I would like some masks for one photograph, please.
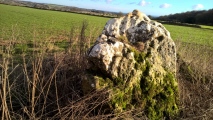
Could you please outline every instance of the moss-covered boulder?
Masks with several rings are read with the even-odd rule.
[[[168,32],[162,24],[151,20],[144,14],[135,9],[133,12],[122,17],[109,20],[105,26],[103,32],[92,47],[88,51],[87,58],[90,65],[88,72],[82,78],[82,87],[85,95],[94,90],[109,89],[110,92],[108,97],[110,101],[108,104],[111,110],[117,113],[119,113],[125,110],[140,109],[145,111],[150,119],[170,118],[178,112],[178,85],[175,78],[176,68],[176,52],[175,45]]]

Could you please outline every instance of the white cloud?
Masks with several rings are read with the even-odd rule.
[[[138,5],[143,6],[145,6],[151,4],[151,2],[147,2],[144,0],[142,0],[142,1],[138,3]]]
[[[192,6],[192,9],[195,10],[199,10],[204,8],[205,7],[201,4],[199,4]]]
[[[159,6],[161,8],[167,8],[171,7],[171,4],[165,3]]]

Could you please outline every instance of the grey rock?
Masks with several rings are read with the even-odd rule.
[[[169,114],[172,114],[171,105],[174,111],[178,110],[177,109],[177,104],[176,102],[178,98],[175,94],[178,92],[177,86],[177,82],[175,78],[176,70],[176,49],[175,44],[171,37],[169,32],[162,24],[155,21],[150,20],[145,14],[135,9],[133,12],[119,18],[114,18],[108,21],[105,26],[100,37],[97,38],[95,45],[91,47],[87,55],[87,58],[90,64],[90,68],[89,69],[95,72],[99,72],[99,76],[93,75],[90,73],[89,77],[83,77],[83,85],[82,87],[87,89],[84,93],[88,92],[88,90],[96,90],[104,88],[110,86],[113,91],[109,95],[114,107],[114,112],[120,112],[125,109],[129,105],[128,109],[132,109],[136,106],[143,106],[145,110],[150,106],[146,106],[147,101],[148,103],[153,104],[153,108],[149,108],[150,112],[149,115],[154,113],[150,111],[158,106],[155,101],[158,101],[160,105],[163,100],[157,100],[162,98],[156,98],[156,96],[165,96],[169,98],[175,98],[168,102],[168,108],[163,109],[163,111]],[[127,99],[121,101],[119,99]],[[159,114],[160,118],[163,116]],[[103,79],[107,77],[109,79]],[[119,97],[125,97],[123,98],[118,98]]]

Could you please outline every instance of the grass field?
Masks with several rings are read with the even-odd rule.
[[[203,28],[208,29],[212,29],[213,31],[213,26],[200,25],[202,29]]]
[[[183,42],[199,44],[208,46],[213,47],[213,30],[207,29],[198,28],[190,27],[181,26],[169,25],[164,25],[170,32],[171,34],[171,38],[172,36],[173,40],[177,41],[178,40]]]
[[[6,39],[8,38],[8,34],[10,35],[12,29],[15,29],[18,33],[21,38],[19,39],[25,39],[27,40],[32,39],[32,34],[34,30],[35,30],[45,37],[47,37],[57,35],[61,35],[59,34],[65,35],[69,34],[71,27],[77,27],[81,25],[83,20],[87,20],[88,22],[88,29],[90,30],[95,29],[94,35],[95,35],[99,34],[97,33],[102,30],[106,22],[110,18],[105,18],[101,17],[93,16],[78,14],[61,12],[55,11],[41,10],[23,7],[13,6],[4,5],[0,4],[0,38]]]
[[[143,111],[126,111],[118,115],[111,113],[106,115],[96,111],[97,105],[106,104],[107,100],[103,100],[106,91],[96,91],[88,96],[82,96],[81,85],[82,75],[86,71],[88,64],[85,58],[85,53],[101,32],[105,24],[110,19],[101,17],[78,14],[53,11],[43,10],[21,7],[4,5],[0,4],[0,116],[4,119],[10,120],[11,119],[108,119],[117,116],[117,119],[128,118],[129,115],[134,115],[140,119],[147,119]],[[196,28],[170,25],[163,25],[169,30],[173,39],[176,43],[178,56],[177,63],[177,79],[179,84],[180,98],[180,114],[175,117],[178,119],[213,119],[213,70],[213,30],[209,29]],[[60,52],[48,52],[49,49],[55,50],[59,48],[67,48]],[[31,50],[30,54],[25,54],[26,49]],[[35,49],[41,49],[42,52],[36,52]]]
[[[53,11],[41,10],[29,8],[13,6],[3,5],[0,4],[0,27],[1,25],[0,34],[0,39],[4,39],[7,40],[11,35],[12,30],[18,34],[17,37],[18,40],[30,40],[33,38],[32,34],[36,29],[36,33],[40,35],[40,39],[42,39],[50,37],[57,36],[57,39],[67,40],[70,33],[71,27],[81,26],[82,21],[87,20],[89,25],[87,30],[92,30],[94,38],[97,37],[102,30],[105,24],[110,18],[105,18],[101,17],[93,16],[78,14],[61,12]],[[188,27],[180,26],[168,25],[164,26],[170,31],[171,35],[174,40],[179,40],[184,42],[200,44],[209,46],[213,47],[213,30]],[[205,28],[207,27],[209,26],[205,26]]]

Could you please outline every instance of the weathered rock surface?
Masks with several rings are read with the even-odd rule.
[[[84,75],[82,85],[85,94],[90,91],[104,88],[113,89],[109,96],[110,102],[110,107],[114,108],[114,112],[120,112],[127,109],[141,108],[147,112],[149,118],[156,118],[169,117],[175,114],[179,108],[177,108],[178,94],[177,83],[175,78],[176,66],[176,50],[174,42],[171,38],[170,34],[162,24],[151,20],[144,14],[136,10],[122,17],[109,20],[106,24],[102,33],[95,43],[90,49],[87,56],[90,66],[90,71],[94,71]]]

